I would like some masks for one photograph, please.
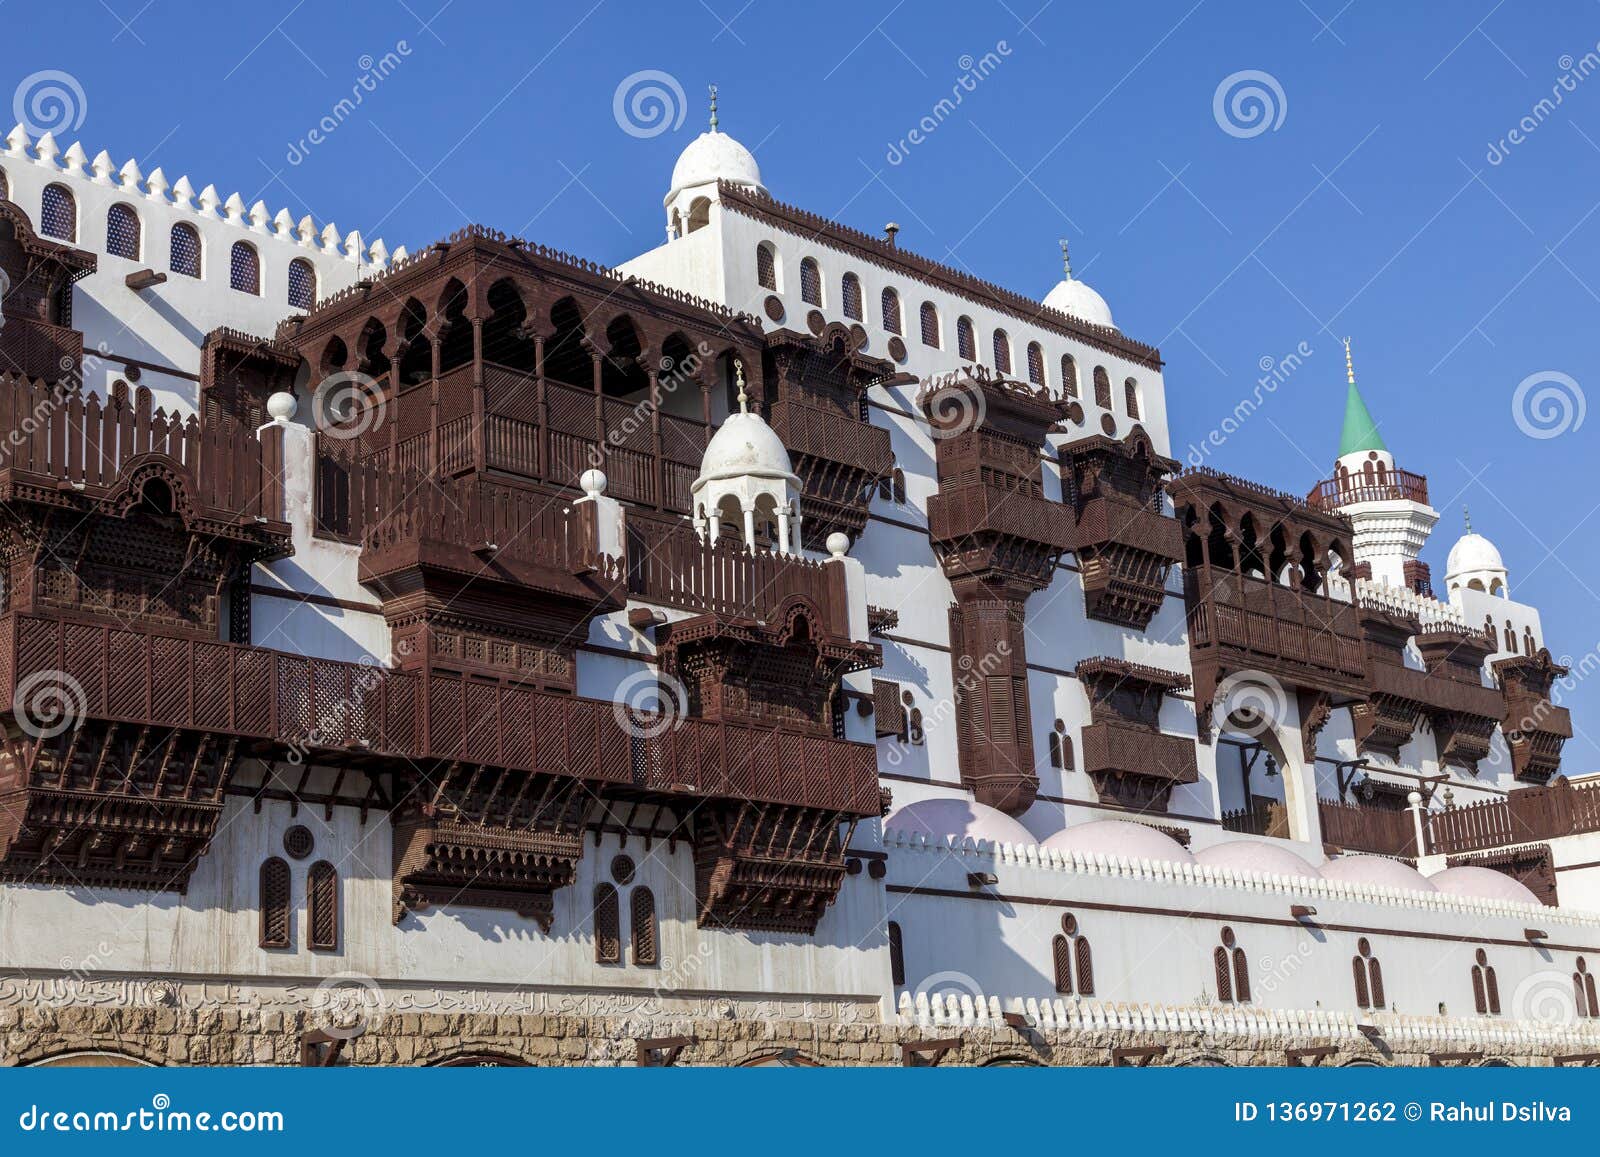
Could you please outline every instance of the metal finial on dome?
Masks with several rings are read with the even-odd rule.
[[[737,399],[742,413],[748,413],[748,396],[746,392],[742,361],[734,360],[734,367],[735,378],[738,388]]]
[[[1356,382],[1353,369],[1353,363],[1351,353],[1351,339],[1347,337],[1343,341],[1346,359],[1347,371],[1347,382],[1352,385]]]
[[[1065,279],[1070,280],[1072,275],[1069,252],[1069,241],[1065,238],[1061,238],[1059,241],[1062,258],[1063,271]]]
[[[1467,505],[1463,503],[1463,510],[1465,533],[1469,534],[1473,533],[1470,515],[1470,511]]]
[[[718,87],[714,83],[709,85],[710,107],[710,131],[714,133],[718,131],[719,120],[717,110]]]

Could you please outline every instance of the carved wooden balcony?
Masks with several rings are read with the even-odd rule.
[[[795,399],[779,399],[771,404],[769,422],[790,453],[794,468],[802,483],[802,531],[807,546],[820,550],[829,534],[840,530],[856,540],[864,530],[872,492],[894,467],[889,431],[834,408]]]
[[[1319,799],[1318,806],[1324,844],[1331,848],[1396,857],[1412,858],[1417,855],[1415,822],[1409,809],[1377,808]]]
[[[1573,734],[1569,710],[1551,702],[1550,696],[1555,680],[1568,675],[1568,668],[1554,661],[1547,649],[1541,649],[1537,654],[1513,656],[1496,661],[1493,666],[1505,694],[1505,712],[1502,727],[1517,779],[1536,784],[1548,784],[1559,772],[1562,747]]]
[[[1157,456],[1143,428],[1137,428],[1121,441],[1100,434],[1068,443],[1060,451],[1067,501],[1077,517],[1075,557],[1085,592],[1086,610],[1090,617],[1144,631],[1165,599],[1167,579],[1172,566],[1183,558],[1183,538],[1177,522],[1164,514],[1161,480],[1177,469],[1177,462]]]
[[[985,575],[1001,571],[1040,585],[1048,584],[1056,559],[1076,543],[1071,512],[1058,503],[1020,491],[1002,489],[990,483],[976,482],[941,490],[928,498],[929,535],[939,549],[946,575]]]
[[[48,382],[79,383],[83,378],[83,341],[81,333],[69,327],[71,284],[97,269],[96,255],[39,236],[30,220],[18,206],[0,196],[0,270],[8,287],[0,303],[0,374]]]
[[[1102,801],[1142,811],[1166,811],[1172,786],[1195,782],[1198,776],[1194,740],[1161,733],[1159,715],[1164,697],[1190,688],[1188,676],[1109,657],[1082,660],[1075,670],[1089,698],[1091,721],[1082,731],[1083,768],[1091,777]]]
[[[49,383],[78,380],[81,376],[83,355],[83,337],[79,331],[31,319],[6,317],[0,332],[0,374],[13,374],[20,378],[33,379]]]

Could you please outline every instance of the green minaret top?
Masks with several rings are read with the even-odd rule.
[[[1343,426],[1338,453],[1340,458],[1348,454],[1375,450],[1387,452],[1387,448],[1369,411],[1356,385],[1350,350],[1350,341],[1346,338],[1345,343],[1348,388]]]

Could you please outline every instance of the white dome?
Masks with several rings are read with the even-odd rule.
[[[1437,888],[1413,868],[1399,861],[1375,856],[1355,855],[1336,858],[1323,866],[1321,873],[1325,879],[1411,891],[1435,892]]]
[[[1481,535],[1470,532],[1463,535],[1450,550],[1447,560],[1447,577],[1471,572],[1494,571],[1504,571],[1505,567],[1500,552],[1490,541]]]
[[[1540,904],[1538,897],[1522,883],[1501,872],[1478,866],[1464,865],[1443,870],[1428,878],[1439,892],[1458,896],[1515,902],[1536,905]]]
[[[738,185],[759,189],[764,192],[760,171],[753,155],[739,142],[727,134],[713,130],[702,133],[683,150],[675,164],[671,180],[671,190],[665,199],[669,202],[684,189],[723,180]]]
[[[908,804],[891,813],[883,822],[884,829],[920,833],[931,838],[942,839],[952,836],[1012,844],[1030,845],[1036,843],[1035,838],[1019,822],[997,809],[963,798],[931,798]]]
[[[711,439],[703,456],[700,475],[691,488],[696,493],[709,482],[748,477],[779,480],[799,486],[788,451],[779,437],[759,415],[742,411],[730,414]]]
[[[1115,328],[1110,308],[1101,295],[1084,282],[1070,277],[1058,283],[1045,298],[1043,304],[1047,307],[1092,324]]]
[[[1042,841],[1041,846],[1061,852],[1072,852],[1181,863],[1195,863],[1195,858],[1178,842],[1152,826],[1129,821],[1108,819],[1093,821],[1072,826],[1054,834]]]
[[[1318,878],[1322,875],[1315,867],[1295,853],[1275,845],[1255,840],[1232,840],[1209,847],[1195,854],[1195,859],[1199,864],[1242,872],[1249,872],[1288,877]]]

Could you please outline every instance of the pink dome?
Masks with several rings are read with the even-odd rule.
[[[1324,879],[1411,891],[1432,892],[1438,889],[1414,869],[1399,861],[1376,856],[1362,855],[1350,855],[1336,858],[1323,866],[1321,872]]]
[[[1506,901],[1536,905],[1541,903],[1537,896],[1522,883],[1501,872],[1482,867],[1466,865],[1444,869],[1427,879],[1441,893],[1465,897]]]
[[[1052,835],[1043,841],[1041,846],[1062,852],[1072,852],[1192,864],[1196,859],[1178,842],[1152,826],[1128,821],[1107,819],[1074,825]]]
[[[962,798],[930,798],[908,804],[891,813],[884,821],[884,829],[920,833],[932,838],[942,839],[953,836],[1004,843],[1030,845],[1037,842],[1034,836],[1018,822],[997,809]]]
[[[1315,867],[1293,852],[1275,845],[1255,840],[1234,840],[1212,846],[1195,854],[1196,861],[1203,865],[1243,872],[1253,872],[1286,877],[1302,877],[1317,878],[1322,875]]]

